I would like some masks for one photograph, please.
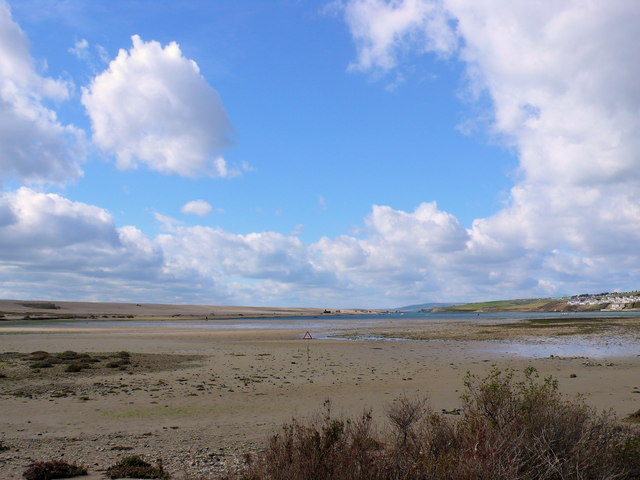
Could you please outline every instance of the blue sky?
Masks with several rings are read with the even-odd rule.
[[[0,121],[1,235],[0,297],[281,305],[390,307],[409,303],[559,295],[587,291],[637,288],[639,223],[638,184],[638,61],[632,47],[640,10],[633,2],[545,3],[449,0],[241,1],[196,2],[15,0],[1,3],[0,85],[4,89]]]

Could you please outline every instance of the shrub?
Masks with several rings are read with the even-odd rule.
[[[397,430],[397,432],[402,439],[402,445],[406,444],[408,436],[412,431],[414,424],[421,420],[425,413],[424,400],[410,400],[405,396],[401,396],[387,406],[385,412],[392,424]]]
[[[40,361],[49,358],[49,353],[44,351],[36,351],[29,354],[31,355],[25,358],[25,359],[29,361]]]
[[[163,468],[161,464],[157,466],[153,466],[138,456],[129,456],[126,457],[116,464],[108,468],[106,472],[110,479],[123,478],[154,479],[168,479],[171,477]]]
[[[65,351],[57,354],[56,357],[62,360],[74,360],[78,359],[81,355],[74,351]]]
[[[623,436],[629,435],[629,431],[619,426],[610,413],[598,413],[581,401],[569,401],[559,393],[556,381],[549,377],[540,381],[534,368],[525,369],[523,380],[515,381],[513,370],[505,372],[494,369],[483,380],[469,375],[465,382],[467,392],[463,397],[464,415],[459,428],[459,435],[464,441],[473,461],[466,467],[470,473],[478,473],[498,478],[609,478],[623,473],[624,467],[615,463],[613,458]]]
[[[87,369],[91,368],[89,364],[84,362],[73,362],[68,365],[65,369],[66,372],[70,372],[74,373],[82,371],[83,369]]]
[[[36,462],[30,465],[25,471],[23,475],[26,480],[45,480],[65,478],[70,478],[87,474],[87,470],[85,468],[70,464],[61,460],[52,460],[54,461],[42,462]]]
[[[625,421],[626,421],[634,423],[640,423],[640,410],[638,410],[628,415],[625,419]]]
[[[424,401],[401,397],[386,407],[386,413],[393,430],[379,436],[368,412],[356,420],[335,418],[328,407],[320,420],[314,420],[305,425],[294,420],[272,437],[266,451],[226,478],[246,480],[301,480],[311,478],[318,480],[366,480],[418,479],[431,480],[488,479],[501,480],[524,479],[640,479],[640,436],[621,424],[609,413],[599,413],[578,400],[569,400],[559,393],[556,381],[551,378],[540,379],[534,369],[526,369],[521,376],[512,371],[500,371],[493,368],[485,378],[467,375],[459,420],[455,421],[442,414],[434,413]]]
[[[347,478],[352,479],[375,479],[378,465],[376,459],[382,446],[376,438],[372,429],[372,418],[370,413],[366,412],[356,420],[345,420],[332,417],[330,401],[326,401],[324,415],[309,425],[303,425],[295,421],[282,427],[282,431],[272,437],[266,452],[255,460],[251,459],[244,471],[237,477],[245,480],[262,479],[289,479],[293,480],[310,478],[319,479]]]
[[[49,368],[53,367],[53,363],[51,361],[47,360],[43,360],[41,361],[36,361],[30,364],[29,367],[35,369],[45,368]]]
[[[620,449],[616,452],[616,456],[615,458],[616,462],[624,466],[627,471],[627,478],[631,478],[636,479],[640,478],[640,434],[637,434],[625,439]]]

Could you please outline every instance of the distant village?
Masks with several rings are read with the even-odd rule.
[[[595,294],[584,294],[573,296],[567,301],[567,305],[569,305],[581,308],[599,306],[600,309],[619,311],[629,309],[636,309],[640,308],[640,291],[633,291],[635,292],[613,293],[606,292]]]

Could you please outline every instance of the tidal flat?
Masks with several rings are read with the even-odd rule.
[[[621,419],[640,409],[640,317],[631,315],[542,316],[494,315],[393,315],[386,316],[271,319],[128,321],[11,322],[0,328],[0,403],[0,442],[8,448],[0,453],[0,478],[19,478],[30,461],[61,458],[87,466],[91,478],[105,478],[102,472],[126,455],[136,454],[155,461],[159,458],[176,479],[186,474],[210,478],[242,461],[244,452],[260,451],[270,435],[291,418],[308,419],[321,409],[325,399],[331,399],[335,412],[354,416],[369,408],[383,422],[385,406],[398,395],[427,397],[434,410],[454,412],[459,408],[465,373],[483,374],[492,366],[520,370],[533,365],[542,376],[553,375],[563,393],[584,395],[587,403],[599,409],[612,409]],[[75,371],[66,371],[73,362],[87,365]],[[51,366],[32,366],[48,359]],[[312,340],[302,339],[309,330]]]

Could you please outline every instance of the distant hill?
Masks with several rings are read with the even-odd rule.
[[[569,298],[537,298],[533,299],[518,299],[471,303],[454,305],[445,307],[436,307],[436,311],[447,312],[492,312],[509,311],[513,312],[522,311],[564,311]]]
[[[631,292],[591,294],[582,294],[569,297],[523,299],[507,300],[462,304],[444,307],[435,307],[432,311],[441,312],[458,312],[462,313],[469,312],[577,312],[600,311],[640,311],[640,292]]]
[[[467,313],[474,312],[480,313],[485,312],[572,312],[607,311],[640,311],[640,291],[631,291],[629,292],[609,292],[590,294],[583,294],[563,297],[547,298],[516,299],[469,303],[465,304],[457,303],[429,303],[413,305],[398,308],[395,310],[404,311],[429,310],[435,312]]]
[[[429,310],[435,308],[442,308],[454,306],[460,304],[454,303],[426,303],[422,304],[418,304],[399,307],[392,310],[404,311],[408,311]]]

